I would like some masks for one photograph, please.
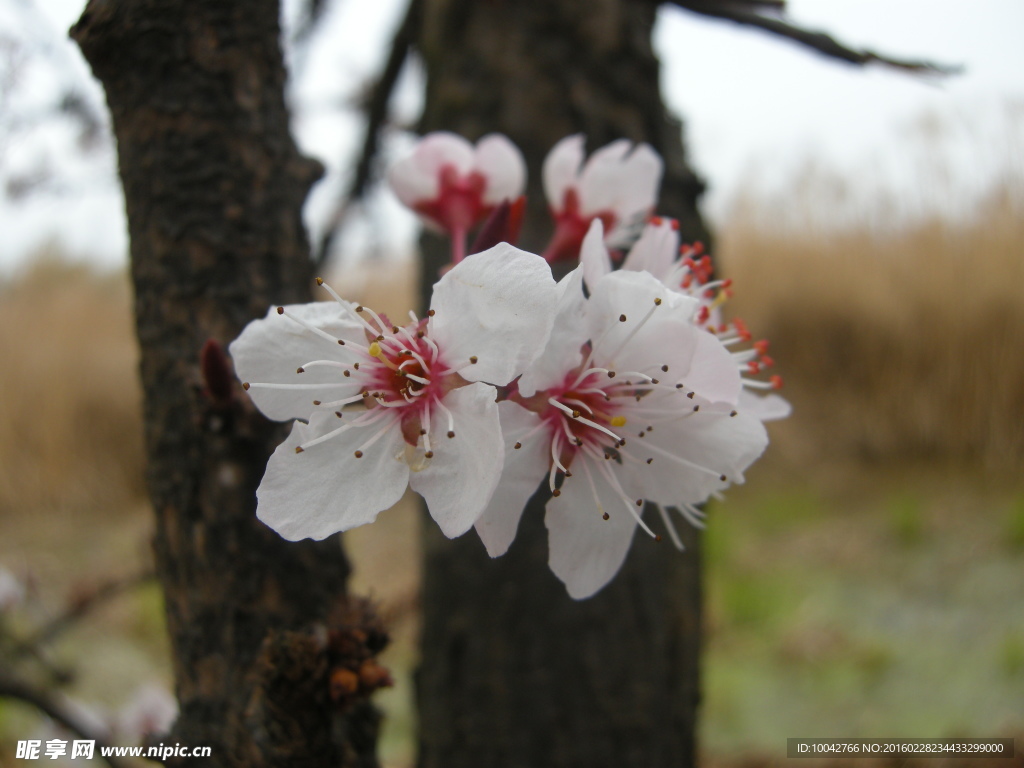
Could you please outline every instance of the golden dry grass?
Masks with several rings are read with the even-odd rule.
[[[738,206],[720,232],[717,251],[724,272],[735,280],[734,312],[747,320],[755,333],[769,337],[795,409],[793,418],[775,429],[780,449],[793,461],[804,464],[824,458],[874,462],[934,461],[970,464],[994,471],[1018,470],[1024,458],[1024,222],[1024,193],[1008,183],[995,189],[974,216],[960,223],[938,219],[897,227],[830,230],[822,214],[798,221],[784,212],[787,206],[813,210],[813,202],[788,197],[785,203]]]

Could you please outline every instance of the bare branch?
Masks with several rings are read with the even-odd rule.
[[[97,586],[92,589],[73,598],[64,612],[54,618],[13,649],[14,658],[30,653],[35,655],[41,647],[52,640],[96,607],[126,591],[141,585],[155,578],[155,574],[151,569],[143,572],[120,578],[112,579]]]
[[[393,38],[386,63],[377,80],[369,91],[364,108],[366,123],[361,151],[350,186],[338,201],[315,253],[315,261],[322,264],[329,254],[342,224],[352,204],[363,196],[371,178],[373,165],[379,148],[379,133],[387,119],[390,98],[417,33],[421,10],[421,0],[410,0],[405,16]]]
[[[869,50],[855,50],[837,41],[828,34],[800,28],[776,17],[763,15],[753,10],[750,6],[762,6],[767,9],[784,10],[784,5],[756,0],[670,0],[672,4],[699,14],[727,20],[745,26],[751,26],[791,40],[829,57],[857,65],[878,64],[920,74],[950,75],[962,72],[962,67],[938,64],[930,61],[898,59],[882,55]]]
[[[102,750],[110,745],[107,741],[94,733],[74,714],[62,703],[45,691],[38,689],[27,682],[9,675],[5,672],[0,671],[0,698],[16,699],[32,706],[69,731],[83,739],[95,742],[95,754],[105,761],[113,768],[130,768],[133,764],[111,756],[102,756]]]

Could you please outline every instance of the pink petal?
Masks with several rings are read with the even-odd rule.
[[[571,186],[575,186],[585,154],[584,148],[585,138],[581,133],[563,139],[554,146],[545,159],[542,172],[544,191],[550,208],[555,211],[561,211],[566,190]]]
[[[484,202],[490,205],[495,205],[505,200],[514,200],[522,194],[525,187],[526,177],[526,164],[521,152],[508,138],[500,134],[488,134],[477,143],[475,151],[475,168],[485,177],[487,182],[483,197]]]

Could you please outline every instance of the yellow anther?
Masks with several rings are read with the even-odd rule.
[[[624,426],[627,422],[626,416],[615,416],[610,420],[610,424],[614,427],[620,427]]]
[[[382,351],[380,346],[378,342],[374,341],[369,345],[368,352],[370,356],[378,358],[382,356]]]

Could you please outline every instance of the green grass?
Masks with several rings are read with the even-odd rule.
[[[1016,538],[1023,519],[1020,496],[988,487],[972,478],[931,475],[875,478],[874,487],[842,490],[835,485],[827,497],[797,485],[766,492],[760,478],[711,507],[707,535],[707,634],[701,738],[706,753],[724,758],[747,754],[778,757],[791,736],[882,737],[995,736],[1022,732],[1024,725],[1024,574]]]

